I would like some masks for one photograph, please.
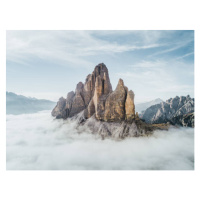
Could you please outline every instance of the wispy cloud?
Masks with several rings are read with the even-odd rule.
[[[189,56],[194,54],[194,52],[189,52],[191,53],[188,53],[184,55],[177,58],[176,59],[178,60]]]
[[[54,60],[60,64],[68,62],[82,66],[91,65],[91,63],[84,57],[103,54],[116,53],[120,53],[130,51],[145,49],[149,49],[158,47],[163,46],[163,44],[155,43],[141,44],[137,44],[137,42],[130,44],[120,44],[115,41],[107,41],[94,36],[92,32],[88,31],[24,31],[7,31],[7,60],[23,64],[28,63],[32,59],[36,58],[43,59]]]
[[[190,89],[192,97],[192,88],[194,72],[193,60],[187,58],[193,54],[194,31],[134,31],[130,30],[128,31],[7,31],[7,86],[8,90],[18,92],[19,87],[24,94],[30,92],[41,97],[40,93],[45,94],[43,98],[50,98],[48,94],[44,92],[46,89],[44,82],[48,82],[48,85],[52,87],[52,92],[63,94],[74,89],[74,85],[79,81],[84,79],[87,74],[92,72],[94,66],[100,62],[104,62],[109,69],[112,83],[116,84],[119,77],[124,79],[127,84],[136,88],[137,96],[144,98],[161,98],[165,99],[167,93],[173,96],[172,91],[184,92],[185,87],[188,92]],[[41,87],[39,88],[32,84],[32,90],[26,86],[26,81],[31,79],[36,78]],[[66,75],[70,84],[63,85]],[[48,71],[44,79],[43,71]],[[52,99],[60,97],[52,94]],[[76,78],[73,76],[78,72],[80,72]],[[25,75],[27,80],[22,80]],[[55,82],[47,80],[56,80],[56,85]],[[112,75],[116,72],[116,76]]]
[[[194,40],[189,40],[179,43],[167,43],[169,44],[165,46],[167,46],[170,47],[164,50],[160,51],[159,51],[150,55],[149,57],[151,57],[159,55],[164,54],[175,51],[187,45]]]
[[[153,100],[155,94],[158,94],[157,97],[161,97],[164,99],[171,97],[178,95],[185,95],[194,93],[194,86],[192,81],[194,74],[193,65],[184,62],[171,60],[168,61],[164,60],[156,60],[154,61],[143,61],[134,64],[130,66],[128,70],[118,73],[116,73],[116,77],[124,79],[130,88],[132,88],[140,98],[139,102],[140,101],[144,101],[149,99],[150,96]],[[142,96],[143,100],[140,100]]]
[[[146,60],[144,60],[138,63],[135,63],[131,65],[128,65],[132,68],[137,69],[137,68],[140,69],[144,69],[142,68],[146,69],[159,68],[160,68],[164,66],[166,66],[167,61],[162,61],[158,60],[152,61]]]

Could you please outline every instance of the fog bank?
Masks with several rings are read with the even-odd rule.
[[[194,169],[194,129],[188,128],[171,129],[168,131],[157,131],[150,137],[129,138],[119,141],[108,139],[102,140],[98,135],[94,135],[87,131],[80,134],[76,128],[76,122],[72,122],[60,120],[55,120],[51,116],[49,111],[38,112],[40,113],[17,115],[7,115],[7,169],[10,170],[190,170]]]

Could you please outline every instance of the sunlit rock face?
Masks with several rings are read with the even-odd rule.
[[[64,119],[72,117],[76,115],[82,111],[84,111],[84,117],[87,119],[94,115],[97,120],[110,122],[114,122],[125,121],[131,122],[134,120],[135,116],[134,94],[132,91],[128,91],[128,88],[124,84],[123,80],[120,79],[116,88],[113,92],[112,89],[112,84],[111,86],[108,70],[105,64],[101,63],[95,67],[93,72],[86,77],[85,83],[79,82],[76,87],[75,94],[73,91],[68,94],[66,99],[60,98],[56,106],[52,111],[52,115],[57,118],[64,118]]]
[[[105,105],[105,111],[104,120],[107,121],[118,121],[125,120],[125,105],[127,94],[127,89],[124,85],[124,83],[122,79],[120,79],[116,88],[115,91],[110,94],[106,100]]]
[[[81,82],[78,83],[74,93],[73,91],[68,94],[66,99],[62,97],[59,100],[55,108],[53,109],[52,114],[54,117],[77,121],[80,127],[88,129],[93,133],[97,133],[103,137],[101,138],[108,137],[119,138],[130,137],[134,137],[151,134],[153,130],[158,129],[163,129],[165,130],[169,128],[167,124],[162,124],[158,126],[152,126],[145,123],[140,120],[137,111],[135,114],[135,108],[134,99],[135,95],[133,91],[128,89],[124,84],[123,80],[119,79],[116,89],[113,92],[110,80],[108,70],[105,64],[101,63],[95,67],[93,72],[87,76],[84,84]]]
[[[126,120],[129,121],[133,121],[131,120],[135,119],[135,109],[134,98],[134,94],[132,90],[131,90],[129,91],[128,91],[126,100],[125,104]]]

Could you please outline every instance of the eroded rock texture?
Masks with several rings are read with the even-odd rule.
[[[60,98],[56,106],[52,112],[52,116],[55,116],[57,118],[70,118],[74,116],[84,110],[84,117],[87,119],[93,116],[98,120],[102,121],[113,122],[126,121],[131,123],[135,117],[135,113],[134,94],[132,90],[128,91],[128,88],[124,84],[123,80],[120,79],[116,88],[113,92],[112,87],[110,81],[108,70],[105,64],[102,63],[97,65],[92,73],[87,76],[85,83],[79,82],[76,87],[75,94],[73,91],[68,94],[66,99]]]
[[[62,96],[57,103],[56,107],[54,108],[52,112],[52,116],[56,117],[57,118],[65,118],[66,116],[65,105],[66,107],[66,98],[65,100]]]
[[[92,133],[101,135],[103,138],[109,136],[116,138],[134,137],[151,134],[153,130],[160,129],[168,130],[168,125],[164,124],[154,126],[141,121],[137,112],[135,114],[135,109],[134,98],[135,96],[133,91],[128,89],[124,84],[123,80],[119,79],[116,89],[113,92],[109,77],[108,68],[102,63],[97,65],[92,73],[87,76],[84,85],[81,81],[77,84],[75,92],[69,92],[66,99],[61,97],[56,105],[51,114],[57,118],[61,118],[71,120],[75,120],[78,124],[78,129],[89,129]]]
[[[128,91],[126,100],[125,104],[125,108],[126,116],[127,121],[133,121],[131,120],[135,119],[135,109],[134,98],[134,94],[132,90]]]
[[[116,88],[115,91],[110,94],[106,100],[105,105],[105,109],[104,120],[107,121],[118,121],[125,120],[125,105],[127,94],[128,89],[124,86],[124,83],[122,79],[120,79]]]
[[[194,120],[195,113],[193,112],[194,113],[190,113],[182,115],[181,115],[174,117],[170,120],[171,123],[175,125],[178,125],[186,127],[190,127],[194,128],[195,121]]]
[[[145,110],[145,111],[141,116],[141,118],[145,120],[145,122],[154,124],[155,123],[163,123],[172,122],[172,124],[179,124],[183,126],[189,126],[193,127],[194,123],[193,124],[192,120],[190,124],[189,119],[193,120],[192,119],[190,116],[188,119],[186,114],[194,113],[194,98],[192,98],[188,95],[189,96],[182,96],[168,99],[166,102],[162,102],[159,104],[154,105]],[[187,123],[184,123],[184,119],[185,121],[189,120],[188,121]],[[180,121],[183,120],[182,122]]]

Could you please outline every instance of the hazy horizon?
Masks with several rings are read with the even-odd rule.
[[[140,103],[147,102],[159,98],[165,101],[172,97],[189,95],[194,98],[194,31],[7,31],[6,43],[7,55],[6,59],[7,81],[7,91],[26,96],[56,101],[62,96],[66,97],[67,93],[71,91],[75,91],[76,85],[80,81],[84,82],[87,75],[91,73],[96,65],[102,62],[105,63],[109,71],[110,80],[114,90],[120,77],[123,79],[126,86],[135,92],[135,102]]]
[[[47,99],[37,98],[33,96],[28,96],[21,94],[16,93],[11,91],[5,91],[9,93],[13,93],[17,95],[21,95],[28,98],[32,98],[35,99],[35,98],[39,100],[48,100],[53,102],[57,102],[52,100]],[[145,103],[146,103],[156,100],[160,99],[161,100],[163,99],[157,98],[156,99],[148,100],[150,101],[139,102],[139,104],[142,103],[140,104]],[[63,97],[64,97],[64,96],[63,95]],[[165,100],[164,99],[164,101],[165,101]]]
[[[158,115],[161,119],[164,115],[169,124],[154,126],[146,123],[135,116],[135,112],[145,110],[149,105],[138,106],[138,103],[148,102],[159,98],[165,101],[170,98],[189,95],[194,97],[194,31],[7,31],[7,58],[6,90],[27,97],[56,101],[62,96],[66,98],[68,92],[75,91],[76,86],[80,81],[84,83],[88,74],[92,73],[96,65],[103,62],[107,66],[113,90],[115,90],[119,79],[123,79],[125,85],[135,93],[135,108],[131,93],[128,97],[117,93],[107,102],[115,106],[110,106],[110,117],[106,118],[104,107],[105,100],[99,100],[94,103],[94,97],[90,107],[96,114],[100,111],[105,116],[101,122],[98,117],[92,116],[87,122],[84,110],[86,106],[80,106],[79,96],[75,97],[69,108],[62,100],[52,112],[55,103],[51,104],[47,108],[37,100],[38,104],[22,97],[18,101],[13,98],[7,99],[7,108],[12,107],[6,116],[6,170],[13,170],[194,170],[194,129],[192,124],[194,120],[194,113],[181,125],[190,127],[180,127],[169,125],[176,113],[187,114],[193,111],[193,104],[189,101],[174,101],[164,109],[157,108],[151,110],[152,114],[151,119]],[[69,110],[73,117],[68,117]],[[179,106],[182,106],[184,111],[180,110]],[[130,122],[127,116],[131,115]],[[73,115],[72,109],[76,109]]]

